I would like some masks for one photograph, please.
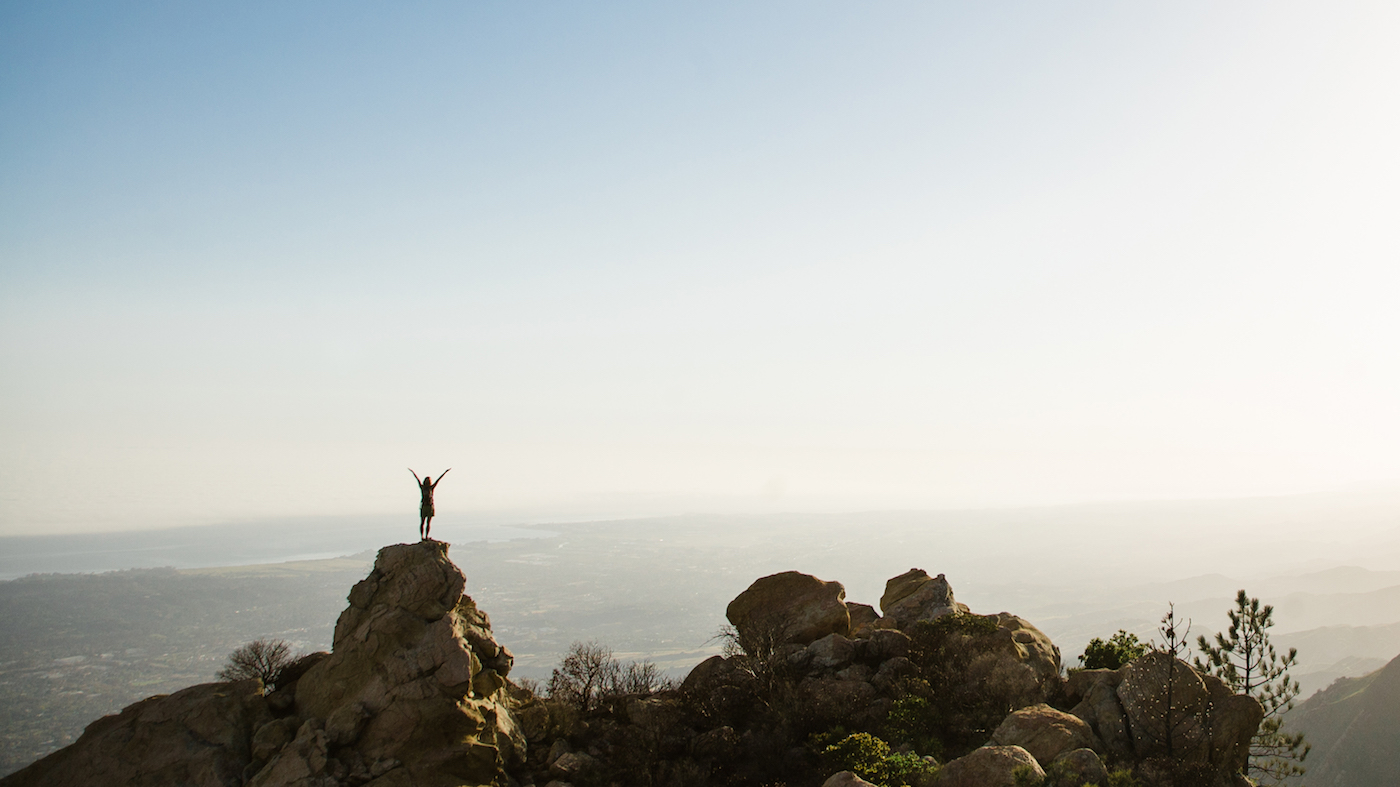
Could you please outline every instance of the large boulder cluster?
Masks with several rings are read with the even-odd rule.
[[[915,787],[1008,787],[1051,772],[1060,783],[1106,784],[1111,768],[1131,768],[1148,786],[1241,787],[1249,782],[1238,775],[1263,714],[1260,704],[1169,655],[1153,652],[1116,670],[1082,670],[1063,676],[1060,650],[1032,624],[1008,612],[980,616],[956,600],[947,577],[913,569],[889,580],[878,608],[846,601],[842,584],[791,571],[760,578],[730,603],[726,652],[701,662],[678,684],[646,688],[618,681],[588,702],[538,696],[508,679],[514,657],[493,636],[489,619],[464,592],[465,579],[440,542],[424,541],[381,549],[370,575],[355,585],[337,623],[332,652],[307,655],[281,671],[273,688],[254,680],[203,685],[144,701],[93,723],[76,743],[0,781],[0,787],[46,787],[73,784],[214,787],[569,787],[590,784],[702,785],[706,783],[868,785],[858,774],[833,767],[830,741],[903,736],[899,755],[921,763]]]

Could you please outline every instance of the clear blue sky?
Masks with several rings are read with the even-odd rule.
[[[1400,151],[1400,13],[1392,3],[1210,3],[204,4],[31,2],[0,5],[0,534],[158,526],[267,515],[412,510],[411,465],[421,473],[455,467],[439,492],[443,511],[552,507],[561,512],[984,505],[1281,493],[1400,478]]]

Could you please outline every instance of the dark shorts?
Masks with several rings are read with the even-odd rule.
[[[435,516],[434,506],[430,503],[425,503],[420,506],[420,517],[431,517]]]

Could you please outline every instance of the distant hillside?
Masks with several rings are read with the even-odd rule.
[[[1342,678],[1307,700],[1289,715],[1288,728],[1303,732],[1313,747],[1307,762],[1306,784],[1310,787],[1395,787],[1400,747],[1400,659],[1399,655],[1380,670],[1358,678]]]

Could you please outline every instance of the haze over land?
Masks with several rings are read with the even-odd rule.
[[[414,537],[417,498],[407,467],[444,479],[435,524],[526,675],[543,676],[572,639],[596,638],[680,672],[710,650],[726,602],[760,574],[793,568],[845,583],[850,599],[873,604],[887,579],[915,565],[945,575],[974,611],[1015,611],[1044,629],[1072,662],[1087,640],[1123,628],[1148,636],[1169,600],[1211,634],[1239,586],[1277,605],[1277,643],[1298,646],[1307,691],[1400,654],[1400,265],[1400,9],[1395,3],[1197,2],[1146,4],[708,4],[703,7],[331,4],[208,6],[9,3],[0,8],[0,574],[0,688],[8,769],[134,698],[210,678],[230,646],[265,633],[324,648],[335,616],[375,548]]]

